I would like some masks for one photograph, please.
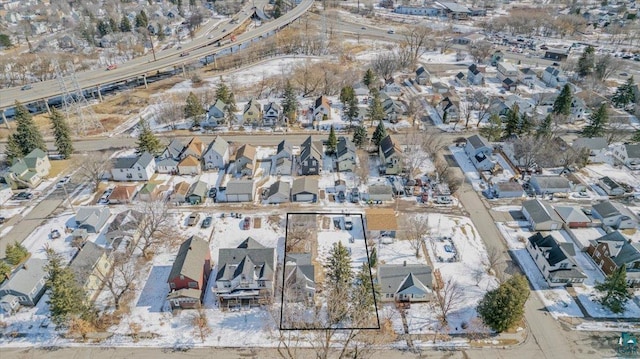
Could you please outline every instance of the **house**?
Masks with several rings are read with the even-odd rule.
[[[101,207],[84,207],[78,208],[75,216],[75,220],[77,227],[85,230],[90,233],[97,233],[101,230],[108,220],[110,216],[109,208],[103,206]]]
[[[235,164],[234,162],[235,172],[239,173],[244,176],[252,177],[254,173],[256,161],[256,148],[248,144],[244,144],[236,151]]]
[[[471,64],[468,68],[467,75],[466,74],[467,80],[467,82],[471,85],[480,85],[484,84],[484,69],[480,67],[475,64]]]
[[[466,84],[466,74],[461,71],[457,73],[454,78],[454,82],[459,86],[465,86]]]
[[[436,83],[432,83],[432,88],[435,94],[444,94],[448,92],[449,90],[449,86],[441,82],[434,82]]]
[[[436,1],[434,4],[442,9],[442,13],[446,15],[448,18],[458,20],[463,20],[467,19],[471,12],[466,6],[453,2]]]
[[[286,140],[282,140],[278,145],[276,150],[276,154],[272,156],[272,159],[276,159],[285,158],[291,160],[293,159],[293,147],[290,142]]]
[[[221,99],[217,99],[215,103],[209,107],[207,115],[206,124],[212,126],[216,126],[225,123],[225,119],[226,115],[225,111],[227,106]]]
[[[547,66],[542,74],[542,80],[548,87],[558,88],[563,87],[567,83],[568,79],[567,77],[560,68],[553,66]]]
[[[75,256],[70,263],[69,267],[73,272],[78,283],[84,290],[89,301],[92,302],[101,291],[103,284],[103,278],[111,271],[112,261],[109,250],[99,246],[93,242],[87,241],[83,245],[79,252]]]
[[[320,172],[323,156],[323,147],[321,141],[313,141],[311,135],[301,144],[301,153],[298,158],[298,164],[300,167],[299,171],[301,175],[318,175]]]
[[[590,110],[586,104],[585,100],[578,94],[572,97],[570,109],[570,114],[569,119],[572,124],[576,120],[582,120],[586,118]]]
[[[413,15],[428,16],[438,16],[442,10],[433,6],[418,6],[398,5],[393,11],[399,14]]]
[[[560,193],[567,193],[571,191],[571,184],[569,180],[559,175],[533,175],[529,182],[530,186],[534,189],[536,194],[540,195]]]
[[[179,161],[173,158],[164,158],[162,159],[160,158],[156,160],[156,170],[158,173],[165,174],[171,174],[173,175],[178,174],[178,165]]]
[[[201,165],[200,161],[196,156],[192,155],[188,155],[181,160],[180,161],[177,166],[179,175],[189,175],[193,176],[201,174]]]
[[[166,159],[172,159],[176,160],[176,161],[180,159],[180,155],[183,151],[185,147],[184,143],[178,139],[173,139],[165,148],[158,158],[159,160]]]
[[[136,245],[142,233],[141,224],[144,214],[138,211],[130,209],[117,214],[107,228],[105,232],[105,239],[114,250],[119,248],[123,240],[126,241],[126,248],[130,250]]]
[[[190,185],[188,182],[182,181],[175,184],[173,191],[169,197],[171,202],[176,203],[182,203],[186,202],[189,189],[190,189]]]
[[[364,224],[369,238],[378,238],[383,235],[391,238],[396,237],[396,233],[398,229],[397,213],[391,208],[365,208]]]
[[[456,38],[455,38],[454,42],[461,45],[473,45],[485,39],[487,37],[486,36],[480,33],[468,33],[470,34],[463,35]]]
[[[559,61],[566,60],[569,54],[569,49],[548,48],[545,52],[544,58],[546,59],[555,60]]]
[[[431,76],[429,72],[422,66],[421,66],[416,70],[415,81],[415,82],[419,84],[420,85],[427,85],[429,84],[431,80]]]
[[[510,78],[505,78],[502,82],[501,84],[504,89],[508,91],[515,91],[517,88],[517,83],[513,80]]]
[[[521,184],[515,181],[509,181],[507,182],[498,182],[494,187],[495,194],[496,198],[519,198],[524,196],[525,194],[524,190]]]
[[[266,194],[265,199],[266,203],[271,204],[275,204],[289,202],[291,186],[290,183],[282,181],[277,181],[271,184]]]
[[[466,154],[478,171],[489,171],[493,169],[496,163],[491,158],[493,155],[493,147],[482,135],[473,135],[467,139],[464,150]]]
[[[581,209],[582,208],[571,206],[556,206],[554,209],[563,221],[567,227],[572,228],[583,228],[587,227],[592,223],[588,216],[585,215]]]
[[[552,287],[557,287],[575,284],[583,283],[587,277],[580,269],[577,265],[575,258],[575,251],[573,243],[568,242],[558,243],[554,237],[550,235],[544,237],[539,232],[527,239],[526,248],[547,282]]]
[[[497,65],[497,78],[501,81],[502,81],[508,78],[514,81],[518,79],[518,68],[514,65],[510,63],[506,62],[502,62]]]
[[[227,202],[252,202],[255,190],[255,184],[253,180],[239,179],[231,179],[227,184],[226,190],[225,190]]]
[[[292,171],[293,162],[288,158],[279,158],[275,160],[275,163],[273,169],[273,174],[278,175],[291,175]]]
[[[533,87],[537,79],[537,75],[535,71],[533,69],[529,68],[522,68],[519,73],[519,77],[518,79],[522,84]]]
[[[294,202],[310,202],[314,203],[317,202],[318,196],[318,180],[314,178],[308,177],[300,177],[294,179],[291,188],[291,200]]]
[[[154,201],[162,198],[163,186],[156,183],[148,182],[138,191],[137,198],[143,201]]]
[[[600,187],[610,196],[617,196],[624,195],[625,191],[624,188],[608,176],[606,176],[599,179],[597,183],[599,187]]]
[[[355,168],[356,164],[356,149],[354,143],[350,140],[343,136],[340,136],[338,139],[336,155],[336,162],[337,170],[340,172],[348,171],[353,172]]]
[[[108,199],[109,204],[126,204],[131,203],[136,194],[136,186],[116,185]]]
[[[220,248],[218,258],[218,269],[216,277],[216,288],[214,288],[220,302],[220,306],[229,308],[237,306],[256,306],[268,301],[274,295],[274,280],[276,261],[275,248],[267,248],[252,238],[249,237],[236,248]]]
[[[524,216],[530,224],[532,229],[535,231],[547,231],[560,229],[564,223],[562,219],[550,205],[537,199],[530,200],[527,200],[522,203],[522,212]]]
[[[491,65],[495,67],[496,66],[503,61],[504,57],[504,53],[500,50],[496,50],[492,55],[491,60]]]
[[[393,188],[386,184],[375,184],[369,186],[368,191],[368,200],[375,201],[389,201],[393,200]]]
[[[211,142],[205,151],[203,157],[204,164],[205,170],[217,169],[220,170],[225,168],[229,162],[230,151],[229,150],[229,143],[220,136],[217,136],[214,141]]]
[[[381,166],[381,173],[388,175],[393,175],[401,173],[402,169],[402,155],[403,151],[399,144],[390,136],[392,135],[388,135],[383,139],[382,139],[379,145],[379,155]]]
[[[13,313],[18,310],[20,306],[35,306],[44,293],[46,289],[45,285],[48,274],[46,268],[47,260],[38,258],[30,258],[19,267],[0,287],[0,309],[5,312],[9,313]]]
[[[248,103],[244,106],[243,115],[243,123],[246,124],[257,125],[262,122],[263,118],[262,111],[262,107],[260,103],[253,99],[250,99]]]
[[[436,109],[441,118],[444,123],[448,123],[452,121],[457,122],[460,117],[460,101],[457,95],[451,95],[444,97],[436,107]]]
[[[614,158],[616,162],[621,163],[629,168],[633,170],[640,170],[640,143],[636,144],[620,144],[612,146],[612,153]]]
[[[204,203],[207,197],[207,193],[208,189],[207,187],[207,183],[199,180],[194,183],[190,188],[188,193],[186,199],[190,204],[195,205]]]
[[[5,203],[7,201],[13,196],[13,192],[10,186],[5,184],[0,184],[0,205]]]
[[[496,98],[493,98],[489,106],[489,113],[491,114],[495,114],[501,117],[505,116],[509,113],[510,109],[509,107],[504,100]],[[488,118],[488,115],[487,117],[484,118]]]
[[[191,156],[195,157],[198,161],[201,159],[205,149],[204,143],[195,135],[184,148],[177,159],[181,160]]]
[[[209,244],[207,241],[197,236],[192,236],[182,243],[174,261],[167,282],[170,288],[170,292],[167,297],[172,309],[191,309],[200,307],[205,291],[212,266]]]
[[[114,181],[146,181],[150,180],[156,169],[156,163],[154,158],[149,152],[145,152],[137,157],[121,157],[116,159],[111,170],[112,177]]]
[[[329,99],[323,95],[318,97],[315,102],[313,108],[313,119],[318,122],[325,119],[331,119],[331,108]]]
[[[35,149],[23,158],[15,160],[11,167],[3,172],[0,178],[6,184],[13,189],[34,188],[38,186],[42,181],[44,176],[48,175],[50,168],[50,164],[48,159],[42,150],[38,149]]]
[[[608,150],[608,146],[607,139],[603,137],[592,137],[594,138],[578,137],[573,143],[572,147],[576,150],[586,149],[589,153],[589,163],[606,163],[609,156],[607,154]]]
[[[316,289],[315,278],[315,268],[312,262],[312,257],[311,253],[292,253],[288,252],[285,257],[284,288],[286,288],[284,300],[288,302],[311,302],[314,297]]]
[[[278,122],[280,118],[282,111],[281,106],[274,102],[270,102],[264,107],[263,120],[263,126],[275,126]]]
[[[638,220],[634,214],[622,204],[616,202],[604,201],[605,202],[598,203],[592,206],[592,213],[593,217],[602,221],[603,225],[618,229],[632,229],[636,228],[638,224]]]
[[[595,262],[606,275],[610,275],[623,265],[626,265],[627,275],[626,277],[627,283],[630,287],[640,287],[640,244],[629,242],[620,232],[614,231],[590,242],[587,252]]]
[[[423,302],[430,301],[433,297],[433,277],[431,267],[421,264],[407,264],[405,261],[402,265],[394,264],[387,264],[379,265],[377,273],[377,282],[380,292],[379,299],[384,302],[392,301],[403,302]]]
[[[31,171],[33,171],[41,178],[48,176],[51,166],[48,157],[44,151],[38,148],[36,148],[30,152],[30,153],[23,157],[23,159],[27,167]]]

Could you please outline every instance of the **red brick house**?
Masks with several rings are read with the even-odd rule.
[[[173,265],[167,282],[170,288],[170,292],[167,297],[172,309],[190,309],[200,307],[204,292],[211,269],[211,256],[208,242],[197,236],[193,236],[182,243]]]
[[[588,253],[605,274],[610,275],[617,269],[625,264],[627,271],[626,275],[627,283],[630,287],[640,287],[640,245],[636,243],[630,243],[623,235],[616,231],[607,234],[599,239],[591,241],[591,245],[586,249]]]

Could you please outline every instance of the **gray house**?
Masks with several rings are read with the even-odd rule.
[[[423,85],[427,85],[430,81],[430,73],[422,66],[420,66],[416,71],[416,75],[415,80],[418,84]]]
[[[494,190],[497,198],[515,198],[524,197],[525,193],[522,186],[517,182],[510,181],[508,182],[499,182],[494,186]]]
[[[319,174],[322,162],[323,156],[323,152],[322,143],[318,141],[313,141],[311,135],[301,144],[301,153],[298,159],[298,163],[300,167],[300,175],[315,175]]]
[[[227,202],[249,202],[253,201],[254,189],[254,184],[253,180],[236,179],[232,179],[227,183],[226,192],[225,190]]]
[[[638,221],[635,215],[621,203],[606,201],[593,205],[593,217],[601,220],[604,225],[617,229],[633,229],[638,225]]]
[[[377,280],[380,290],[380,300],[385,301],[412,302],[423,302],[431,300],[433,296],[432,283],[433,281],[432,270],[430,266],[419,264],[405,264],[400,265],[388,264],[379,266],[377,276]]]
[[[110,210],[106,207],[82,207],[77,210],[75,218],[76,225],[80,228],[85,230],[90,233],[97,233],[101,230],[108,220],[110,215]]]
[[[203,203],[206,199],[207,195],[207,183],[203,181],[197,181],[191,186],[187,195],[187,199],[190,204],[195,205]]]
[[[526,248],[547,282],[552,287],[564,286],[570,283],[575,284],[583,283],[587,277],[580,269],[575,259],[575,249],[573,243],[567,242],[559,243],[555,238],[550,235],[545,237],[539,232],[529,238],[526,244]]]
[[[625,192],[624,188],[608,176],[607,176],[600,178],[598,181],[598,186],[602,188],[609,196],[619,196],[624,194]]]
[[[339,172],[348,171],[353,171],[356,165],[356,149],[354,143],[350,140],[343,136],[340,136],[338,139],[336,155],[336,165]]]
[[[464,150],[467,155],[476,168],[480,171],[492,170],[495,166],[495,162],[491,160],[493,148],[487,140],[483,136],[479,135],[475,135],[468,138]]]
[[[227,105],[221,100],[217,99],[215,103],[210,106],[207,114],[207,118],[206,125],[216,126],[225,122],[225,109]]]
[[[561,228],[564,222],[552,207],[548,204],[537,199],[524,201],[522,205],[522,213],[529,222],[533,230],[540,231],[556,230]]]
[[[314,178],[306,177],[302,177],[294,179],[291,189],[291,197],[292,201],[297,202],[316,202],[318,198],[318,180]]]
[[[30,258],[0,287],[0,309],[6,312],[11,313],[15,312],[21,306],[35,306],[45,291],[45,284],[47,277],[47,272],[45,268],[48,260],[36,258]]]
[[[204,166],[206,170],[217,169],[224,169],[229,162],[229,146],[228,142],[218,135],[215,140],[211,142],[205,151],[203,155]]]
[[[608,146],[607,139],[603,137],[586,138],[580,137],[574,141],[572,147],[576,150],[586,149],[589,153],[589,163],[602,163],[607,161],[606,154]]]
[[[537,195],[560,193],[567,193],[571,191],[571,184],[569,180],[564,177],[557,175],[533,175],[530,180],[530,185],[535,191]]]
[[[284,287],[287,289],[285,293],[285,301],[290,302],[302,302],[311,301],[314,297],[316,288],[315,279],[315,269],[311,259],[311,253],[287,253],[285,260]]]
[[[269,102],[264,108],[263,113],[263,126],[271,126],[276,125],[280,117],[281,112],[282,112],[281,108],[277,103],[273,102]]]
[[[291,185],[287,182],[277,181],[270,186],[266,195],[265,201],[270,204],[275,204],[280,203],[289,202],[290,195],[290,191]]]
[[[393,200],[393,188],[386,184],[378,184],[369,186],[368,191],[368,199],[374,201],[389,201]]]

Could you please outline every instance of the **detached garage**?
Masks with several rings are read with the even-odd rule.
[[[231,179],[227,184],[226,191],[226,198],[227,202],[253,202],[254,182],[251,180]]]
[[[294,179],[291,191],[291,195],[292,201],[297,202],[316,202],[318,195],[318,180],[314,178],[306,177],[302,177]]]
[[[548,231],[561,229],[564,222],[550,205],[539,200],[532,200],[524,201],[522,207],[522,213],[529,222],[533,230],[538,231]]]

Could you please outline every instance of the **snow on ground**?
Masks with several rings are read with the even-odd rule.
[[[23,244],[29,251],[34,258],[39,258],[46,259],[46,254],[45,250],[47,247],[54,250],[68,260],[78,251],[71,244],[72,238],[70,233],[65,233],[66,226],[75,227],[75,214],[67,212],[57,216],[36,228],[25,240]],[[51,239],[50,234],[53,230],[58,230],[61,236],[56,239]]]
[[[0,217],[3,217],[8,219],[12,217],[21,213],[24,209],[24,207],[13,207],[15,206],[9,207],[3,206],[0,210]]]
[[[450,145],[449,149],[456,160],[460,168],[465,175],[468,180],[476,191],[482,191],[487,188],[486,182],[481,178],[479,173],[464,151],[464,148],[453,145]]]
[[[584,180],[587,184],[591,185],[597,183],[598,179],[607,176],[614,180],[634,187],[635,193],[640,193],[640,177],[624,167],[619,168],[608,164],[590,164],[575,174]]]

